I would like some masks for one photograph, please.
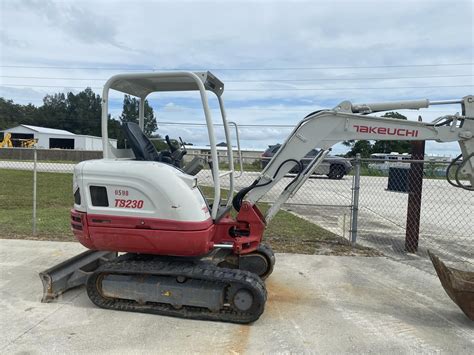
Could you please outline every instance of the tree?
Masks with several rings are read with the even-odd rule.
[[[360,140],[358,141],[353,141],[349,143],[343,142],[343,144],[348,145],[346,144],[351,144],[351,149],[346,155],[346,156],[350,157],[354,157],[357,155],[355,154],[360,154],[362,158],[366,158],[370,157],[370,154],[372,154],[372,144],[367,140]]]
[[[393,152],[404,153],[409,153],[411,150],[411,143],[408,141],[385,141],[379,140],[381,141],[376,141],[372,147],[372,153],[389,153]],[[386,117],[404,120],[407,120],[407,117],[396,112],[387,112],[381,117]]]
[[[16,104],[11,100],[7,100],[0,96],[0,130],[2,130],[16,126],[22,123],[28,123],[24,121],[25,111],[24,106]],[[25,106],[29,109],[30,106]]]
[[[372,145],[371,142],[366,140],[360,140],[358,141],[351,140],[347,141],[344,141],[343,144],[351,148],[350,151],[345,155],[349,157],[354,157],[358,152],[364,158],[370,157],[371,154],[376,153],[389,153],[393,152],[404,153],[410,152],[411,148],[410,142],[406,141],[391,141],[379,140],[374,142]],[[383,117],[394,118],[396,119],[407,120],[407,117],[397,112],[388,112],[381,116]]]
[[[68,93],[67,99],[68,127],[71,132],[82,134],[100,136],[101,134],[101,99],[100,95],[94,93],[89,87],[75,95],[72,93]]]
[[[128,122],[133,122],[138,123],[139,111],[139,100],[136,98],[129,95],[125,95],[123,103],[123,112],[119,118],[121,123]],[[153,108],[148,104],[148,100],[145,100],[144,125],[144,130],[145,135],[150,136],[157,130],[158,126],[154,115]]]
[[[38,111],[38,115],[35,119],[35,125],[42,126],[50,128],[56,128],[68,130],[72,126],[68,121],[67,99],[65,93],[57,93],[52,95],[46,95],[43,100],[43,106],[39,107]]]

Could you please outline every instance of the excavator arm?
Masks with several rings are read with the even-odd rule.
[[[471,186],[466,188],[471,189],[474,184],[474,96],[467,96],[460,100],[440,101],[419,100],[398,102],[355,105],[346,100],[331,110],[323,110],[312,113],[302,120],[295,128],[273,158],[253,184],[237,193],[234,199],[234,206],[238,211],[244,199],[252,204],[256,203],[296,165],[300,165],[300,172],[295,178],[285,189],[279,198],[266,215],[267,223],[285,201],[295,193],[322,161],[333,145],[339,142],[347,140],[393,140],[422,141],[433,140],[439,142],[448,142],[457,141],[461,149],[463,161],[460,167],[461,173],[468,176]],[[429,123],[413,121],[404,121],[396,119],[367,115],[371,113],[400,109],[417,109],[437,105],[459,103],[462,108],[462,113],[440,117]],[[306,168],[302,171],[301,159],[313,148],[321,148],[320,152]]]

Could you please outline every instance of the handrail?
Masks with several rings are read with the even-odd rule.
[[[232,202],[234,186],[234,166],[232,145],[228,123],[226,117],[226,113],[222,97],[221,96],[217,96],[221,113],[226,141],[227,151],[227,156],[229,167],[229,172],[222,175],[224,176],[229,175],[229,192],[226,203],[226,207],[230,206]]]
[[[239,132],[237,123],[234,122],[234,121],[230,121],[227,123],[234,125],[235,129],[237,145],[237,149],[239,158],[240,172],[238,176],[235,176],[235,178],[238,178],[242,176],[243,174],[243,163],[241,150],[240,143]]]

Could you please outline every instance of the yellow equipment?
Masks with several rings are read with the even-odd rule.
[[[33,148],[38,141],[38,139],[24,139],[26,140],[21,140],[21,147],[24,148]]]
[[[13,145],[11,139],[11,133],[5,133],[4,137],[2,141],[0,141],[0,148],[4,148],[5,147],[9,148],[13,147]]]

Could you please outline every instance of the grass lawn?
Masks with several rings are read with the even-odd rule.
[[[75,240],[70,231],[69,220],[69,211],[73,205],[72,186],[72,174],[50,173],[37,173],[37,230],[39,234],[37,238],[32,238],[32,211],[33,175],[32,171],[10,170],[0,170],[0,236],[6,238],[42,239],[71,241]]]
[[[72,174],[58,173],[37,173],[37,184],[37,226],[38,236],[32,237],[32,206],[33,176],[32,171],[8,170],[0,170],[0,237],[5,238],[52,240],[65,241],[75,241],[70,229],[69,220],[69,211],[73,205],[72,184]],[[281,210],[269,224],[264,235],[265,242],[271,245],[275,252],[283,252],[313,254],[337,254],[350,255],[354,254],[373,255],[374,251],[370,249],[357,246],[353,248],[342,238],[291,213]],[[203,187],[202,190],[205,195],[211,196],[213,191],[210,187]],[[259,208],[264,212],[270,207],[266,204],[259,204]]]

